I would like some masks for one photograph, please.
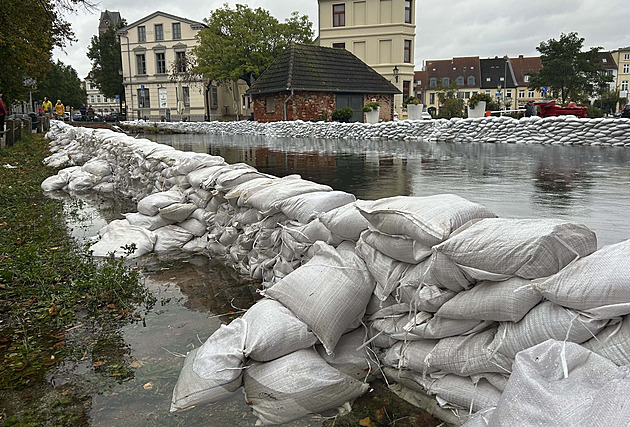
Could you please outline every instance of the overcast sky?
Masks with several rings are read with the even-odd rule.
[[[558,39],[561,33],[576,32],[585,39],[584,47],[600,46],[607,50],[630,46],[630,1],[626,0],[462,0],[443,0],[436,2],[416,0],[416,21],[415,68],[421,70],[425,60],[469,56],[491,57],[507,55],[512,56],[538,56],[536,49],[540,42],[553,38]],[[97,33],[100,10],[118,11],[127,22],[131,23],[158,10],[189,19],[201,21],[210,15],[211,11],[222,6],[226,0],[158,0],[133,2],[128,0],[103,0],[98,5],[98,11],[93,14],[83,12],[65,17],[71,22],[78,41],[63,52],[55,49],[54,57],[75,68],[80,78],[84,78],[92,67],[86,55],[91,37]],[[317,36],[317,0],[311,0],[257,0],[253,1],[226,1],[232,6],[237,3],[248,4],[251,8],[261,7],[270,11],[272,15],[282,21],[295,10],[310,17]]]

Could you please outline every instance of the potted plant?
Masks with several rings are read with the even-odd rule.
[[[422,120],[422,113],[424,106],[420,103],[419,99],[414,96],[410,96],[405,100],[403,102],[403,107],[406,107],[408,115],[408,120]]]
[[[366,118],[366,122],[371,124],[378,123],[380,110],[380,103],[376,102],[369,102],[363,106],[362,111],[365,112]]]
[[[342,108],[334,110],[332,113],[331,117],[332,121],[343,122],[347,123],[351,120],[354,113],[353,109],[350,107],[342,107]]]
[[[491,102],[492,100],[490,96],[484,93],[479,92],[469,98],[467,107],[468,111],[468,117],[471,118],[483,117],[485,113],[487,104]]]

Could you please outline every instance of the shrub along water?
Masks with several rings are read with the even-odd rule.
[[[42,160],[49,154],[47,141],[40,135],[29,135],[12,147],[5,147],[0,154],[0,193],[0,396],[10,391],[19,392],[44,384],[47,371],[64,360],[85,359],[93,355],[95,344],[102,340],[101,331],[114,328],[141,316],[140,307],[150,308],[156,301],[139,280],[138,273],[123,264],[122,260],[111,257],[101,260],[94,260],[86,248],[81,248],[68,234],[64,220],[62,202],[44,196],[40,186],[42,180],[58,171],[43,166]],[[50,409],[21,408],[8,419],[13,422],[40,422],[38,416],[51,417]],[[77,405],[73,398],[55,402],[61,424],[85,416],[63,406]],[[84,333],[83,340],[87,343],[79,351],[69,342],[68,331],[80,327]],[[9,414],[4,403],[0,397],[0,405]],[[33,402],[34,408],[42,404]]]

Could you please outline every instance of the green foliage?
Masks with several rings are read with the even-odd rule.
[[[487,106],[492,102],[492,98],[484,92],[479,92],[474,95],[471,96],[468,101],[468,106],[471,108],[475,108],[478,104],[481,101],[485,101]]]
[[[123,19],[116,28],[110,27],[103,33],[92,37],[90,46],[88,48],[87,57],[92,61],[92,68],[90,74],[92,81],[102,94],[109,98],[114,98],[117,94],[122,98],[124,95],[123,80],[122,75],[118,73],[122,68],[121,50],[119,38],[116,35],[116,30],[126,26],[126,21]]]
[[[590,118],[597,118],[604,117],[604,111],[601,109],[597,107],[593,106],[589,106],[587,110],[587,117]]]
[[[598,53],[602,47],[593,47],[586,51],[582,51],[584,39],[579,37],[574,31],[567,34],[562,33],[559,40],[551,39],[540,44],[537,49],[540,53],[542,67],[540,71],[531,73],[529,89],[539,90],[546,85],[552,97],[561,99],[562,104],[571,100],[579,101],[582,97],[592,95],[612,81],[612,77],[601,73],[604,69],[599,60]]]
[[[49,71],[42,81],[38,84],[38,96],[42,99],[46,96],[54,105],[57,99],[60,99],[65,106],[73,106],[77,107],[86,102],[87,95],[81,84],[76,72],[71,66],[67,66],[58,60],[56,64],[51,61]]]
[[[405,107],[405,109],[408,104],[416,105],[420,105],[420,101],[417,97],[413,96],[408,96],[403,102],[403,107]]]
[[[362,111],[364,112],[368,112],[377,110],[380,106],[380,103],[378,102],[369,102],[362,107]]]
[[[266,10],[261,8],[251,9],[248,5],[238,4],[234,10],[230,9],[227,3],[221,8],[215,9],[205,21],[208,27],[198,33],[199,44],[192,50],[197,59],[197,64],[193,71],[212,81],[223,82],[243,79],[249,84],[263,72],[279,54],[293,43],[310,43],[313,36],[312,24],[306,16],[300,16],[296,11],[282,24]]]
[[[463,99],[457,96],[458,88],[455,82],[451,82],[450,86],[439,85],[437,94],[440,104],[439,117],[448,119],[456,117],[463,117],[464,103]]]
[[[315,118],[310,120],[313,122],[319,122],[323,121],[324,122],[328,121],[328,111],[324,110],[323,110],[321,114]]]
[[[331,119],[334,121],[343,122],[349,122],[353,115],[354,114],[354,110],[350,107],[342,107],[342,108],[334,110],[331,115]]]

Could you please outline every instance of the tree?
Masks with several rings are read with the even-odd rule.
[[[294,12],[285,23],[281,23],[267,11],[261,8],[252,9],[245,5],[237,4],[234,11],[225,3],[223,8],[216,9],[206,21],[207,27],[198,33],[199,44],[193,50],[197,63],[194,72],[202,75],[211,81],[222,83],[244,79],[249,86],[271,63],[276,57],[292,43],[311,43],[313,35],[312,24],[307,17]]]
[[[91,79],[100,92],[108,98],[115,98],[116,94],[122,98],[124,95],[123,78],[120,72],[122,65],[120,42],[115,32],[126,25],[126,21],[123,18],[116,28],[110,27],[103,33],[92,37],[87,55],[92,63],[92,68],[90,74]]]
[[[599,60],[599,52],[602,47],[593,47],[586,51],[582,51],[584,39],[579,37],[575,31],[567,34],[562,33],[559,40],[551,39],[540,44],[537,48],[541,55],[542,67],[540,71],[532,73],[529,88],[539,90],[544,86],[548,87],[551,94],[554,98],[560,98],[563,104],[569,100],[579,100],[594,94],[597,90],[608,82],[612,81],[612,77],[602,73],[604,69]]]
[[[87,95],[85,91],[82,87],[76,71],[70,66],[66,66],[59,59],[56,63],[50,62],[49,71],[45,77],[38,85],[39,98],[48,97],[54,105],[56,99],[60,99],[65,106],[79,106],[86,102]]]
[[[75,10],[80,7],[84,7],[89,10],[93,9],[94,5],[88,1],[80,0],[3,0],[0,9],[0,88],[4,94],[3,98],[7,104],[28,99],[30,87],[29,81],[38,80],[44,77],[49,69],[53,46],[63,48],[75,40],[74,35],[68,22],[63,19],[62,15]]]
[[[440,106],[439,117],[449,119],[455,117],[463,117],[464,102],[462,98],[458,96],[458,88],[455,82],[451,82],[449,86],[438,85],[437,91],[438,90],[437,94]]]

